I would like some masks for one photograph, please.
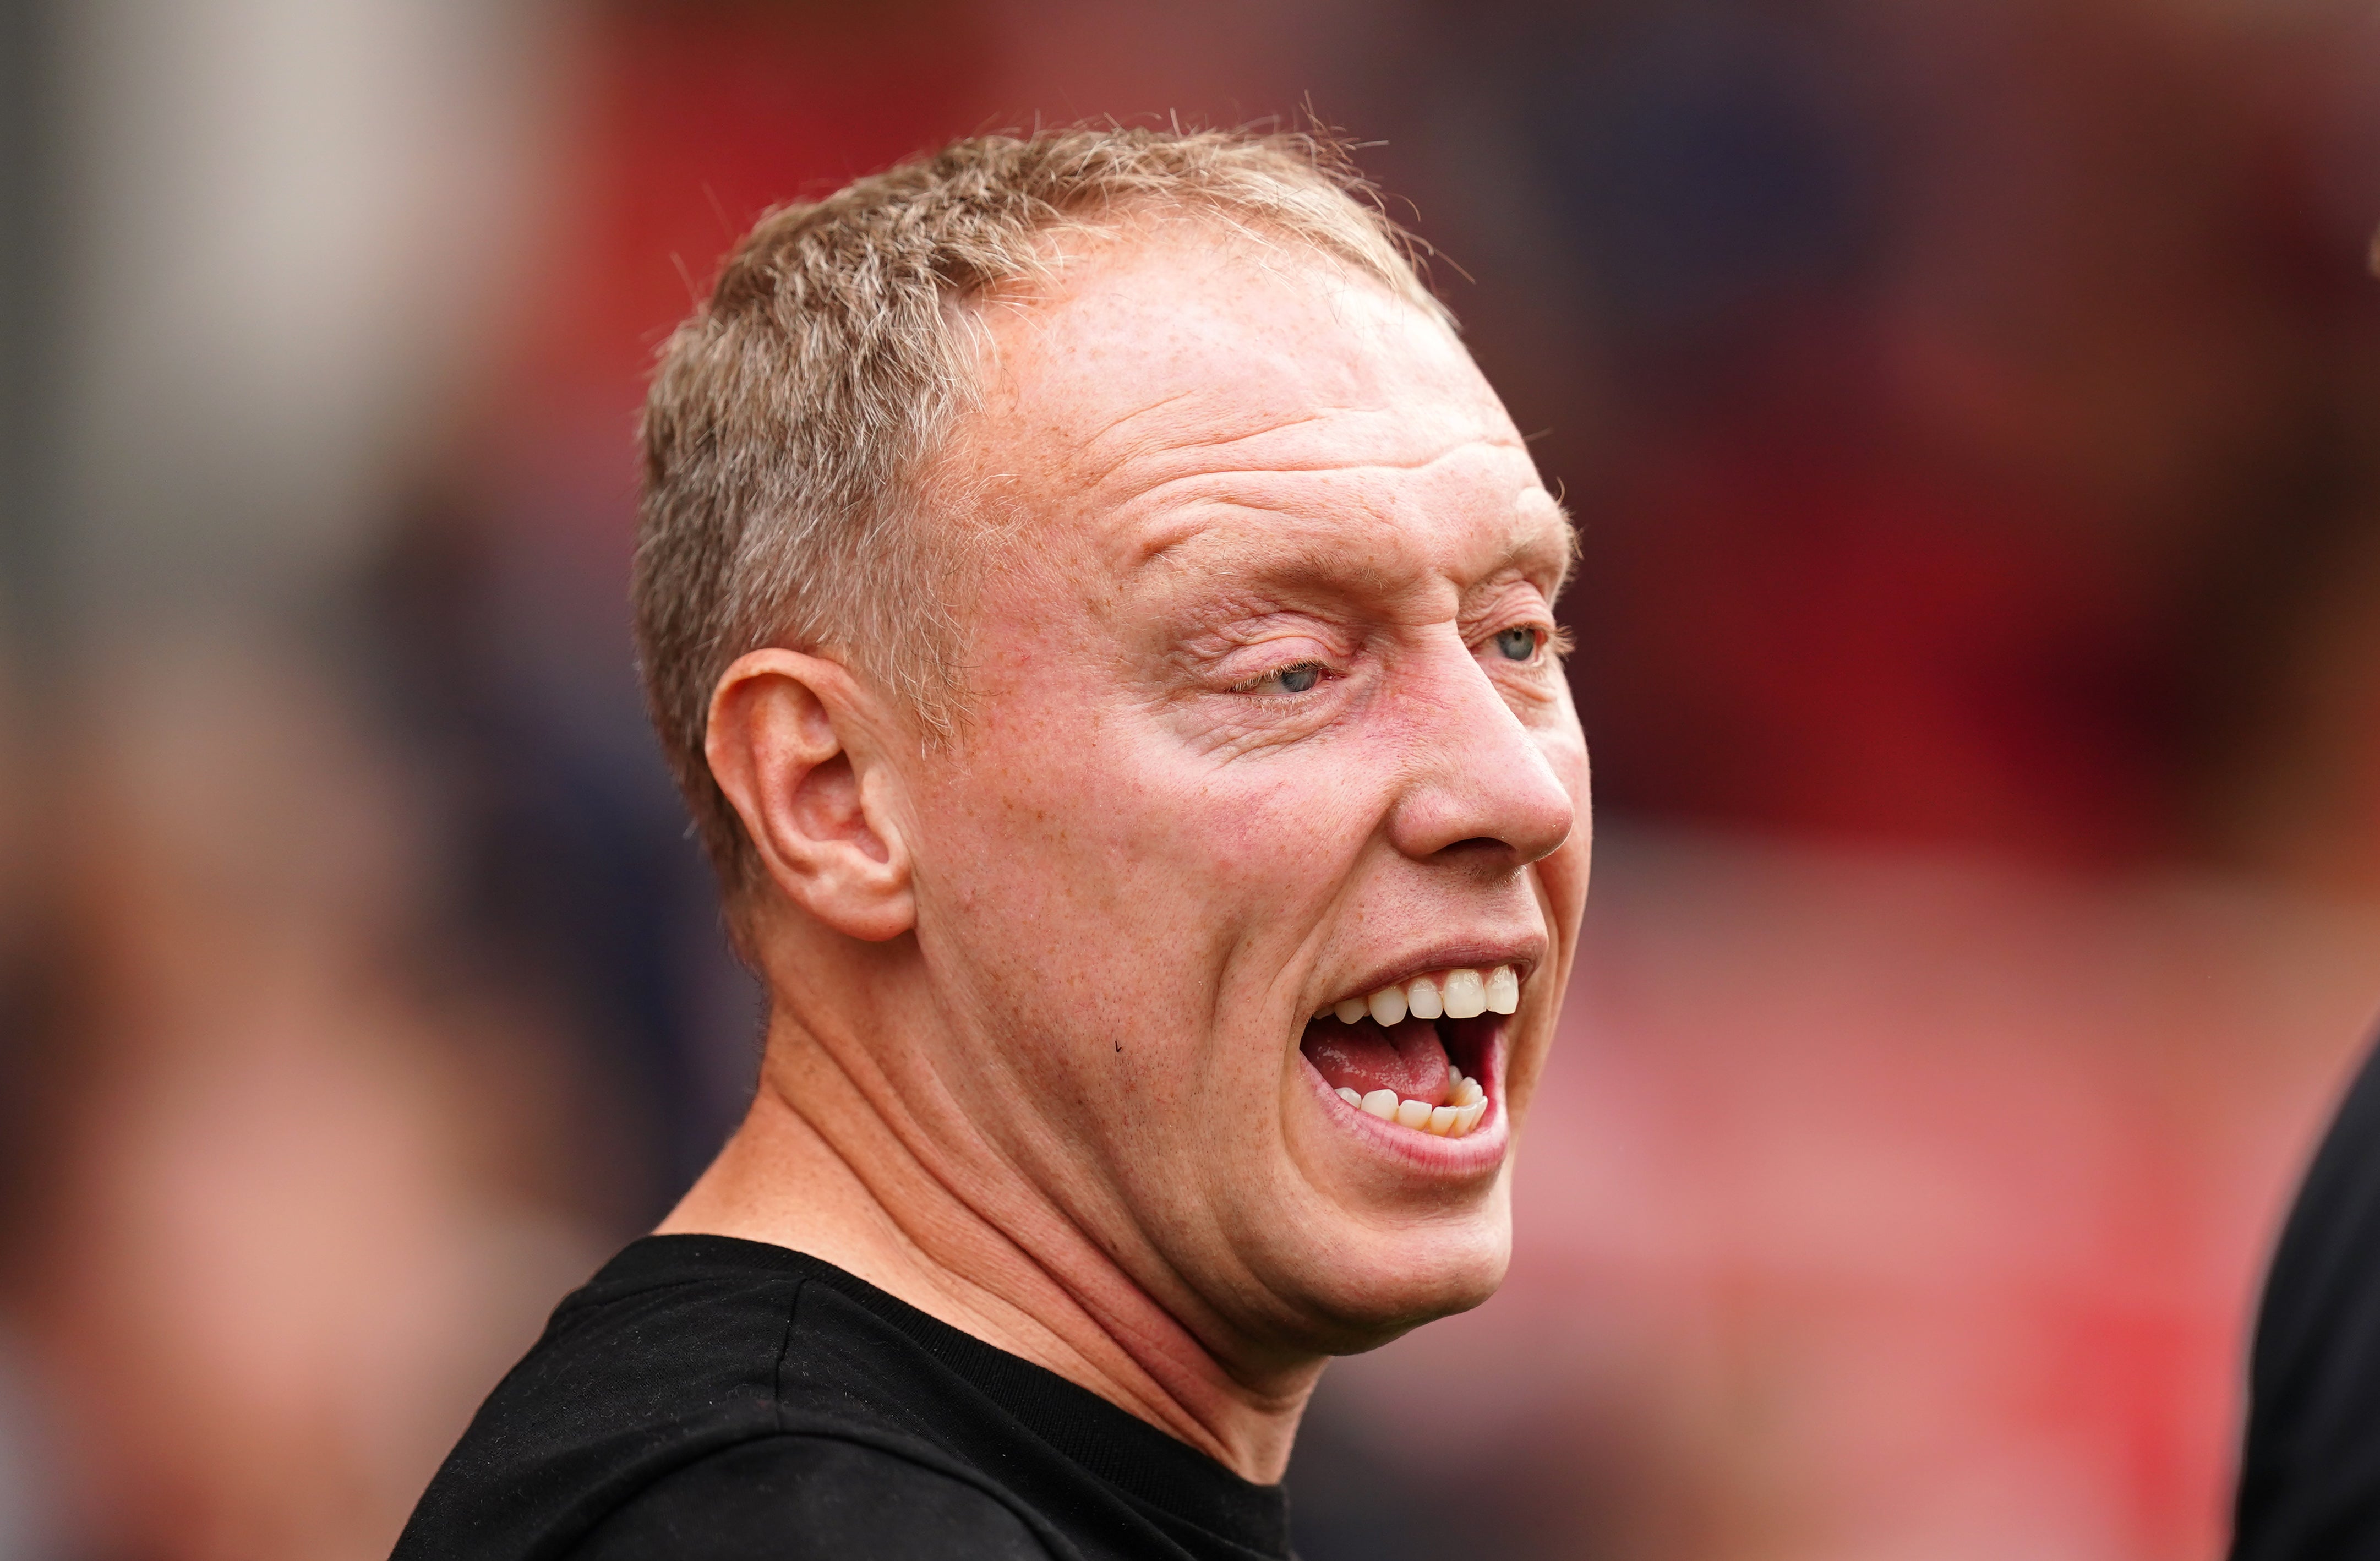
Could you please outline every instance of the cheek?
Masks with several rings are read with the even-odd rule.
[[[1069,919],[1097,916],[1110,938],[1147,924],[1179,937],[1186,917],[1220,927],[1267,918],[1328,893],[1373,824],[1359,769],[1340,755],[1319,751],[1223,758],[1199,752],[1140,711],[1082,712],[1070,720],[1046,708],[1030,725],[1013,728],[1014,740],[977,755],[950,801],[965,835],[948,842],[974,865],[965,877],[1007,886],[1023,899],[1017,908]]]
[[[1558,930],[1566,943],[1575,937],[1585,897],[1592,853],[1593,826],[1591,768],[1586,746],[1574,729],[1547,746],[1547,757],[1573,803],[1574,820],[1571,834],[1560,848],[1538,864],[1537,871],[1550,902]]]
[[[1064,1093],[1087,1104],[1126,1098],[1112,1087],[1120,1071],[1141,1099],[1262,1087],[1252,1081],[1280,1067],[1275,1047],[1251,1045],[1250,1022],[1274,1022],[1278,982],[1326,924],[1372,825],[1345,759],[1317,754],[1218,762],[1121,719],[1086,720],[1062,733],[1046,715],[1029,727],[1013,724],[997,735],[1019,740],[972,744],[966,766],[928,799],[918,859],[920,943],[988,1031],[1008,1034],[1044,1067],[1072,1080]]]

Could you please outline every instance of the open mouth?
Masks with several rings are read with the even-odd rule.
[[[1300,1051],[1332,1090],[1353,1108],[1412,1130],[1438,1136],[1464,1137],[1475,1130],[1489,1107],[1488,1083],[1494,1044],[1504,1017],[1517,1010],[1520,980],[1512,967],[1501,964],[1489,970],[1460,969],[1430,973],[1337,1002],[1306,1024]]]

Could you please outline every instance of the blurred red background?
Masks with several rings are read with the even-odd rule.
[[[1565,1034],[1522,1160],[1513,1277],[1483,1309],[1333,1369],[1290,1478],[1307,1557],[2201,1558],[2219,1552],[2252,1287],[2290,1184],[2380,999],[2380,295],[2363,262],[2380,205],[2380,33],[2344,0],[1805,0],[1151,5],[955,0],[465,4],[465,0],[63,0],[10,14],[6,70],[0,654],[0,1559],[374,1556],[480,1396],[562,1293],[666,1205],[721,1141],[748,1085],[758,1017],[638,708],[623,604],[642,367],[756,214],[960,133],[1098,115],[1330,122],[1351,134],[1584,527],[1572,675],[1598,768],[1598,879]]]

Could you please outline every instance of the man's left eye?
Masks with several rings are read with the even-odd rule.
[[[1536,654],[1542,637],[1540,631],[1533,627],[1515,627],[1500,632],[1494,637],[1494,643],[1503,656],[1514,661],[1526,661]]]

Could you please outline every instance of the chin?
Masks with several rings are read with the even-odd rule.
[[[1301,1307],[1317,1324],[1314,1346],[1320,1353],[1347,1356],[1375,1349],[1424,1324],[1472,1309],[1489,1299],[1500,1285],[1510,1264],[1511,1231],[1499,1197],[1497,1208],[1457,1220],[1428,1223],[1394,1235],[1370,1226],[1349,1231],[1348,1240],[1312,1257]]]

